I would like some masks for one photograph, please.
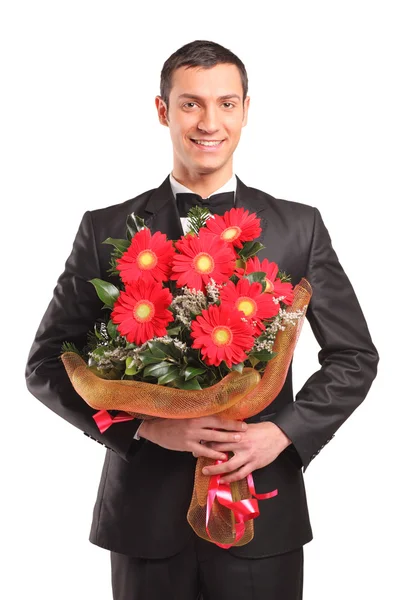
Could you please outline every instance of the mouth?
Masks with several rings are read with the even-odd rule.
[[[219,149],[223,144],[225,140],[224,139],[220,140],[206,140],[191,138],[190,141],[201,151],[215,151]]]

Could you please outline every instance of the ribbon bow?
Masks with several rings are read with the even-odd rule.
[[[234,191],[214,194],[207,198],[203,199],[199,194],[191,193],[177,193],[176,196],[177,205],[180,217],[186,217],[190,209],[194,206],[198,206],[208,208],[212,214],[222,215],[227,211],[234,207]]]

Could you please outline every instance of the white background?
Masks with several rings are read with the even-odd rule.
[[[3,572],[0,595],[8,600],[36,597],[42,600],[111,599],[109,552],[89,543],[88,536],[105,449],[47,409],[25,390],[24,369],[30,345],[68,254],[84,211],[121,202],[160,184],[173,167],[169,131],[158,123],[154,102],[163,62],[180,46],[195,39],[209,39],[226,46],[241,58],[249,71],[250,118],[235,156],[234,169],[245,183],[281,198],[318,206],[329,231],[337,254],[354,287],[381,358],[378,375],[366,399],[304,473],[314,538],[305,548],[304,600],[395,597],[398,592],[398,500],[394,491],[398,476],[398,365],[394,331],[398,331],[398,222],[395,213],[399,200],[399,21],[396,14],[397,2],[224,2],[180,2],[150,3],[87,1],[15,1],[2,8],[0,22],[1,65],[2,269],[3,282],[2,339],[2,528]],[[307,323],[303,330],[294,363],[295,393],[318,367],[317,344]]]

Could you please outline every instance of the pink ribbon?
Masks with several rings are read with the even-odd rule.
[[[101,433],[107,430],[112,424],[120,422],[129,421],[135,418],[127,413],[123,412],[119,412],[114,418],[105,410],[101,410],[93,415],[93,419],[94,419]]]
[[[248,486],[252,497],[238,501],[233,501],[230,488],[230,484],[225,484],[219,483],[222,475],[218,474],[210,477],[207,499],[206,514],[206,530],[209,537],[216,545],[224,549],[228,549],[237,543],[243,536],[245,532],[245,522],[260,516],[257,500],[262,500],[272,498],[278,494],[278,489],[262,494],[256,494],[254,482],[251,472],[247,477]],[[208,526],[212,508],[215,498],[222,505],[229,509],[234,513],[235,521],[235,540],[230,544],[221,544],[212,539]],[[213,464],[218,465],[228,461],[227,460],[218,460]]]

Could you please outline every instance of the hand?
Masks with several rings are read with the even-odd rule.
[[[242,434],[242,438],[240,442],[232,443],[208,443],[204,445],[218,452],[234,452],[234,456],[227,461],[219,465],[211,466],[203,469],[204,475],[227,474],[220,479],[221,483],[230,483],[242,479],[255,470],[263,467],[273,462],[284,449],[291,444],[291,441],[279,427],[272,422],[261,422],[263,423],[248,424],[247,431]],[[195,454],[197,456],[205,456],[205,446],[201,445],[201,451]]]
[[[214,460],[222,460],[227,458],[226,454],[212,448],[205,443],[201,445],[200,441],[211,443],[217,442],[221,444],[227,444],[231,447],[235,447],[241,440],[248,427],[247,423],[236,420],[228,420],[215,415],[205,417],[186,419],[159,419],[145,420],[140,429],[140,436],[165,448],[171,450],[192,452],[194,456],[204,456]]]

